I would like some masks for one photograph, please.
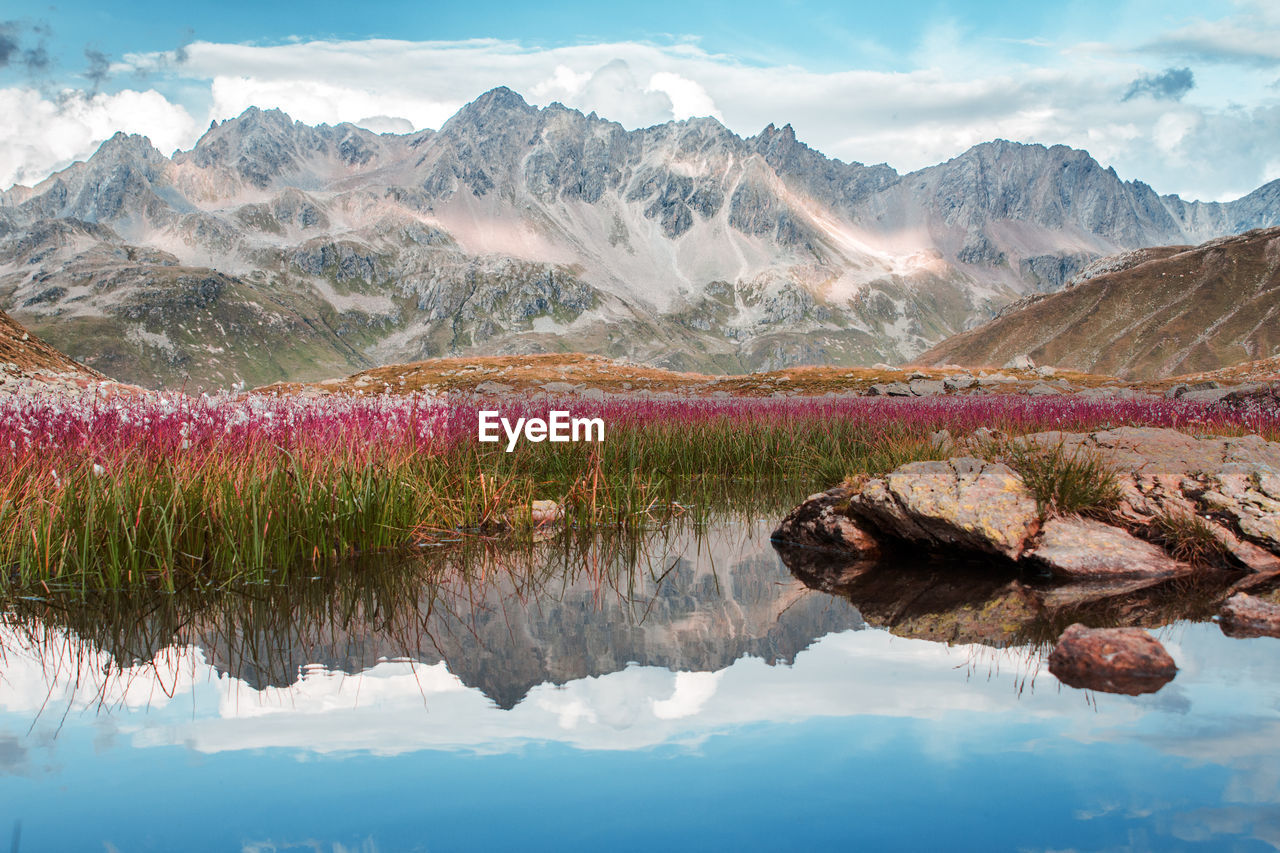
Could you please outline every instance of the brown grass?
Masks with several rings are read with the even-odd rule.
[[[343,378],[314,383],[278,383],[255,390],[259,393],[291,394],[300,392],[394,394],[424,391],[471,393],[486,380],[511,387],[514,392],[540,391],[545,383],[560,382],[612,393],[661,392],[698,397],[727,394],[734,397],[821,396],[826,394],[865,393],[874,384],[908,381],[913,375],[935,380],[966,371],[958,368],[925,368],[911,367],[880,369],[864,367],[807,366],[743,375],[722,376],[677,372],[578,352],[512,356],[445,358],[374,368]],[[988,394],[1017,393],[1019,387],[1044,380],[1030,371],[998,370],[1021,381],[987,386]],[[1115,382],[1114,378],[1060,370],[1054,378],[1064,378],[1076,388],[1094,387]]]

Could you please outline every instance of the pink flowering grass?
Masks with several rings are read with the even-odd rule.
[[[1280,435],[1280,413],[1263,408],[1206,406],[1178,401],[1089,400],[1076,397],[942,397],[915,399],[665,400],[560,401],[554,405],[581,417],[603,417],[607,429],[604,443],[520,443],[514,451],[477,441],[478,408],[497,408],[508,418],[548,414],[548,400],[438,399],[426,396],[240,398],[151,395],[131,398],[11,398],[0,403],[0,575],[11,587],[53,583],[99,589],[141,584],[219,583],[315,569],[354,552],[390,550],[459,530],[528,529],[530,501],[549,498],[564,504],[571,525],[637,528],[665,521],[674,514],[779,510],[849,474],[882,472],[911,459],[935,458],[940,452],[930,437],[941,428],[960,436],[982,425],[1014,434],[1045,430],[1086,430],[1128,425],[1168,426],[1196,433]]]

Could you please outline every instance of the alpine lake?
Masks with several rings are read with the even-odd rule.
[[[1280,640],[1226,637],[1208,603],[1230,578],[1088,591],[940,558],[844,567],[833,554],[773,547],[771,515],[671,526],[639,536],[554,532],[530,544],[465,535],[391,557],[364,558],[315,575],[233,589],[108,596],[31,595],[6,601],[0,623],[0,812],[11,851],[129,851],[760,850],[1267,850],[1280,846]],[[1154,693],[1132,696],[1069,688],[1049,674],[1045,660],[1059,631],[1074,622],[1148,627],[1178,663],[1177,678]]]

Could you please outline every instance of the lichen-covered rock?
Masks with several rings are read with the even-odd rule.
[[[1229,463],[1207,477],[1208,488],[1198,497],[1209,509],[1232,519],[1245,537],[1273,550],[1280,551],[1280,472],[1268,466]]]
[[[1049,658],[1049,671],[1067,686],[1111,693],[1134,695],[1156,692],[1175,677],[1177,670],[1176,664],[1161,644],[1144,630],[1137,628],[1115,628],[1091,629],[1079,623],[1070,626],[1060,637]]]
[[[880,554],[880,546],[876,538],[848,515],[849,500],[853,493],[852,489],[842,486],[809,497],[784,518],[771,537],[774,541],[847,552],[861,558],[871,559]]]
[[[872,480],[850,501],[850,512],[897,537],[930,546],[956,546],[1017,559],[1039,525],[1037,503],[1019,475],[1005,465],[968,457],[904,464],[882,480]]]
[[[1266,636],[1280,638],[1280,606],[1258,597],[1241,592],[1234,595],[1225,602],[1220,613],[1220,627],[1225,634],[1232,637],[1249,638]]]
[[[1094,520],[1077,517],[1055,517],[1046,521],[1034,546],[1024,554],[1028,560],[1049,570],[1057,577],[1076,580],[1137,577],[1159,577],[1190,573],[1192,567],[1174,559],[1159,547],[1137,538],[1123,529]]]
[[[1183,476],[1193,473],[1211,474],[1232,463],[1267,466],[1280,471],[1280,443],[1266,441],[1258,436],[1200,438],[1172,429],[1148,427],[1125,427],[1089,433],[1044,432],[1028,436],[1027,440],[1046,448],[1061,444],[1068,454],[1079,450],[1095,452],[1118,469],[1140,476],[1174,475]]]
[[[1046,448],[1061,447],[1066,454],[1094,453],[1121,473],[1122,502],[1116,513],[1132,530],[1150,526],[1158,516],[1197,516],[1242,567],[1263,572],[1280,568],[1280,464],[1280,444],[1256,436],[1199,438],[1172,429],[1130,427],[1085,434],[1046,432],[1028,436],[1023,440]]]
[[[1062,516],[1042,522],[1036,499],[1016,472],[1003,464],[968,456],[904,464],[884,477],[871,479],[854,492],[841,492],[841,525],[856,527],[859,535],[902,541],[922,548],[994,555],[1045,568],[1062,579],[1104,581],[1129,578],[1159,578],[1191,573],[1195,567],[1172,556],[1178,542],[1166,542],[1169,518],[1191,520],[1197,527],[1186,535],[1212,535],[1227,565],[1260,573],[1280,571],[1280,445],[1254,436],[1200,439],[1168,429],[1128,428],[1085,434],[1046,432],[1011,440],[985,429],[957,442],[943,431],[935,435],[935,446],[981,454],[1006,439],[1063,453],[1095,455],[1118,470],[1122,497],[1107,522]],[[822,535],[822,547],[864,549],[863,544],[838,531]]]

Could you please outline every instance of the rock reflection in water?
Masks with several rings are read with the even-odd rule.
[[[1223,600],[1244,583],[1259,589],[1276,580],[1224,572],[1207,572],[1191,577],[1055,584],[1034,581],[1007,566],[991,563],[953,561],[933,555],[893,555],[877,560],[858,560],[835,552],[774,543],[783,562],[804,584],[851,602],[870,626],[885,628],[899,636],[957,644],[980,644],[999,648],[1026,645],[1043,650],[1069,625],[1078,622],[1094,627],[1158,627],[1182,620],[1209,621],[1217,612]]]

